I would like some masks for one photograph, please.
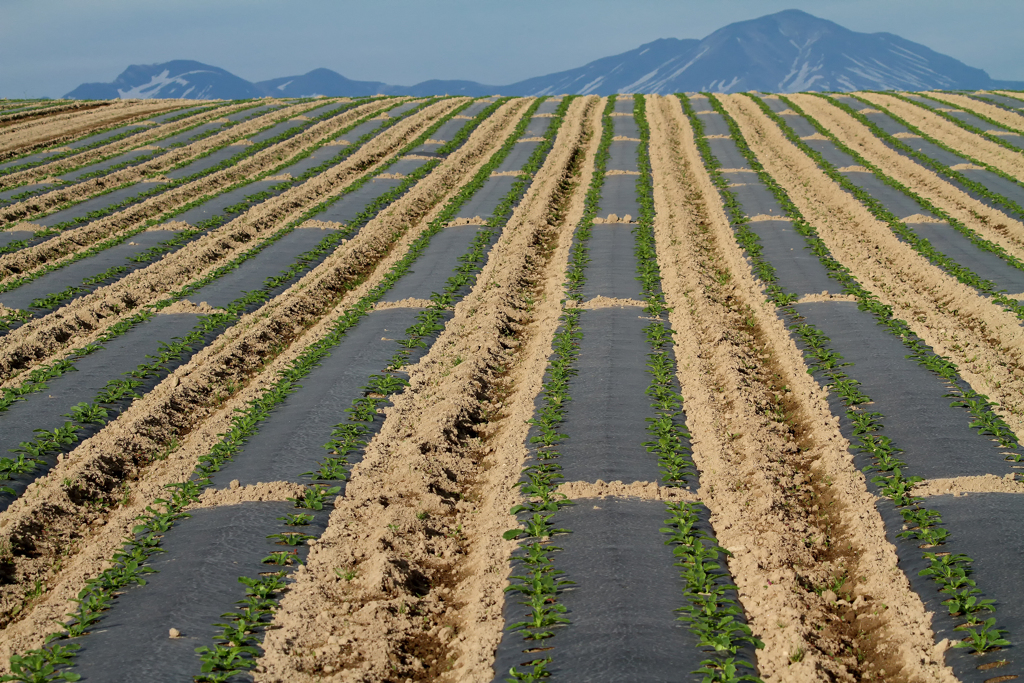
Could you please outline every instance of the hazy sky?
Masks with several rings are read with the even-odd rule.
[[[147,64],[188,58],[217,66],[252,81],[304,73],[318,67],[330,68],[349,78],[407,85],[433,78],[473,80],[498,85],[579,66],[594,59],[622,52],[659,38],[701,38],[727,24],[791,8],[801,9],[859,32],[892,32],[985,70],[994,78],[1024,81],[1024,2],[1017,0],[302,0],[0,0],[0,97],[62,96],[83,82],[110,82],[130,64]]]

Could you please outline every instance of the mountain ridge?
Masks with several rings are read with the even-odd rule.
[[[382,82],[353,80],[324,67],[306,73],[251,83],[221,68],[186,59],[152,65],[131,65],[111,83],[84,83],[64,97],[74,99],[106,99],[134,97],[187,97],[195,99],[241,99],[266,96],[285,97],[388,95],[492,95],[535,96],[557,94],[665,93],[698,91],[731,92],[750,90],[769,92],[879,90],[977,89],[982,88],[1024,89],[1024,81],[1002,81],[990,78],[984,70],[971,67],[953,58],[889,32],[859,33],[799,10],[788,10],[730,24],[701,39],[661,38],[620,54],[601,58],[576,68],[523,80],[509,85],[487,85],[465,80],[431,80],[409,86],[390,85]]]

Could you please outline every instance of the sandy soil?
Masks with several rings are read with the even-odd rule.
[[[38,148],[73,140],[90,132],[129,122],[194,103],[186,100],[142,100],[138,101],[117,101],[83,111],[51,114],[24,124],[14,123],[0,129],[0,160]]]
[[[1024,131],[1024,116],[1014,112],[958,94],[938,92],[927,92],[928,96],[953,104],[966,110],[980,114],[1018,132]]]
[[[937,352],[957,363],[961,375],[974,389],[1001,404],[1000,412],[1016,434],[1024,434],[1024,332],[1016,317],[931,264],[894,236],[887,225],[875,219],[861,204],[831,181],[810,159],[792,145],[748,98],[726,97],[723,102],[740,124],[749,144],[769,172],[786,189],[804,216],[813,224],[835,258],[851,269],[862,285],[875,293],[883,303],[894,307],[894,316],[907,321],[913,330]]]
[[[889,176],[897,180],[983,236],[1020,258],[1024,256],[1024,224],[996,209],[991,208],[949,183],[942,177],[912,160],[891,150],[866,127],[848,114],[818,97],[805,95],[792,95],[793,100],[848,147],[854,149]]]
[[[886,680],[954,680],[935,657],[927,612],[905,578],[890,571],[897,561],[861,472],[856,469],[822,391],[806,371],[806,365],[783,323],[763,294],[733,236],[720,201],[692,143],[692,131],[676,98],[658,98],[650,109],[655,142],[652,158],[655,177],[656,237],[673,328],[686,343],[675,347],[688,427],[693,435],[693,457],[700,471],[700,499],[712,512],[711,520],[720,543],[734,553],[729,565],[752,629],[765,643],[757,662],[765,681],[857,680],[876,677],[883,668]],[[807,589],[843,574],[858,578],[851,599],[841,604]],[[864,652],[865,659],[831,654],[844,651],[846,643]],[[771,404],[792,416],[782,423],[771,419]],[[818,539],[809,546],[802,541],[810,535]],[[860,628],[844,626],[852,617]],[[732,275],[724,284],[720,272]]]
[[[47,177],[60,175],[62,170],[77,167],[140,146],[150,150],[148,143],[189,127],[202,123],[206,123],[248,106],[245,102],[234,105],[230,105],[208,112],[192,116],[179,121],[152,125],[145,131],[128,138],[77,153],[63,159],[29,169],[0,178],[0,187],[6,188],[25,183],[36,183]]]
[[[910,104],[888,95],[876,93],[863,93],[863,98],[883,107],[957,151],[1001,170],[1019,180],[1024,180],[1024,156],[1018,151],[1005,148],[979,135],[972,133],[949,121],[916,105]]]
[[[439,207],[487,159],[498,143],[497,135],[510,133],[525,102],[511,101],[478,128],[465,145],[382,215],[370,222],[361,233],[289,289],[227,330],[215,344],[207,347],[113,421],[100,434],[82,443],[0,516],[0,543],[42,534],[46,541],[37,541],[30,556],[14,555],[9,570],[13,582],[0,588],[0,616],[9,621],[13,607],[24,602],[24,587],[41,577],[51,588],[42,601],[17,615],[19,619],[0,633],[0,661],[6,662],[7,654],[40,645],[52,622],[70,609],[69,603],[90,576],[101,570],[136,515],[156,498],[165,495],[164,484],[188,478],[201,454],[208,452],[229,423],[235,409],[265,390],[275,377],[309,343],[325,335],[331,320],[375,285]],[[97,516],[89,506],[74,502],[62,484],[66,479],[76,483],[85,497],[110,501],[106,524],[93,524]],[[102,538],[86,543],[81,540],[81,529],[103,526]],[[182,443],[163,460],[152,461],[151,454],[163,452],[173,438]],[[119,505],[124,484],[132,494],[127,505]],[[448,102],[449,109],[460,102]]]
[[[507,512],[517,497],[510,485],[518,479],[524,456],[525,419],[531,414],[557,320],[560,279],[551,275],[565,263],[567,236],[581,209],[582,190],[566,196],[564,183],[584,134],[584,114],[596,112],[596,98],[582,98],[572,105],[554,149],[493,249],[472,293],[456,306],[455,316],[425,358],[410,371],[411,388],[397,397],[380,434],[371,443],[325,533],[275,621],[284,627],[267,635],[265,667],[256,680],[383,680],[393,665],[403,678],[489,682],[493,675],[490,666],[501,631],[502,590],[512,544],[500,536],[515,520]],[[312,633],[302,617],[310,611],[352,615],[346,622],[316,624]],[[353,567],[360,575],[350,582],[337,581],[332,567]],[[410,578],[424,576],[432,588],[417,593]],[[525,299],[532,292],[537,302],[531,313]],[[295,648],[300,630],[309,647]],[[400,529],[389,533],[386,522]],[[565,221],[553,216],[555,206]],[[467,360],[453,366],[456,356]]]
[[[947,495],[951,493],[956,496],[971,493],[1024,493],[1024,482],[1011,473],[1002,477],[990,475],[944,479],[931,479],[918,483],[913,489],[914,495],[922,496]]]
[[[217,229],[151,265],[73,302],[54,313],[29,323],[0,339],[0,364],[6,380],[27,366],[18,367],[19,362],[39,363],[101,334],[112,322],[130,315],[142,305],[155,301],[180,288],[183,284],[203,276],[224,262],[247,250],[302,214],[308,208],[341,191],[360,176],[376,168],[430,125],[431,121],[459,104],[457,99],[439,103],[385,131],[346,160],[328,171],[257,206]],[[278,163],[272,158],[262,163]]]

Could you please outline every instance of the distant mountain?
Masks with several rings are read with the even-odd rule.
[[[319,68],[300,76],[285,77],[260,82],[253,84],[267,95],[277,97],[309,97],[318,95],[337,96],[357,96],[381,94],[421,96],[443,94],[478,96],[495,94],[502,86],[488,86],[470,81],[452,80],[454,81],[431,80],[412,86],[394,86],[374,81],[357,81],[351,80],[329,69]]]
[[[379,94],[388,86],[381,82],[351,80],[327,68],[318,68],[303,75],[272,79],[253,84],[262,94],[277,97],[307,97],[319,95],[333,96],[341,92],[346,96],[365,96]]]
[[[701,40],[668,38],[657,40],[621,54],[593,61],[579,68],[538,77],[503,86],[489,86],[470,81],[432,80],[410,86],[396,86],[374,81],[354,81],[328,69],[317,69],[303,75],[272,79],[253,84],[222,69],[192,61],[179,60],[156,65],[132,65],[112,83],[83,84],[65,97],[79,99],[145,98],[241,99],[265,96],[284,97],[389,95],[517,95],[642,93],[763,91],[767,92],[1007,88],[1024,90],[1024,82],[993,80],[986,72],[890,33],[858,33],[798,10],[787,10],[753,20],[732,23]]]
[[[81,85],[64,97],[73,99],[164,99],[177,98],[200,99],[243,99],[263,97],[264,93],[253,84],[221,68],[189,60],[176,60],[156,65],[132,65],[118,76],[113,83],[89,83]]]

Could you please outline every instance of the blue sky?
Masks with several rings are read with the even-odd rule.
[[[407,85],[433,78],[472,80],[499,85],[579,66],[594,59],[622,52],[658,38],[700,38],[727,24],[791,8],[801,9],[860,32],[892,32],[985,70],[994,78],[1024,80],[1024,2],[1017,0],[285,0],[0,0],[0,97],[61,96],[83,82],[111,81],[130,64],[192,59],[219,66],[251,81],[304,73],[319,66],[332,69],[350,78]]]

